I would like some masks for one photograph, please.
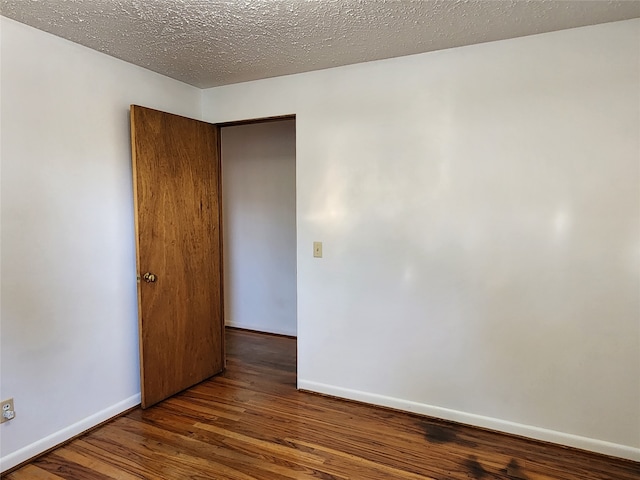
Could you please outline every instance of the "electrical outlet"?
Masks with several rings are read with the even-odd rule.
[[[14,402],[13,398],[6,400],[1,402],[2,408],[2,416],[0,419],[0,423],[6,422],[15,418]]]

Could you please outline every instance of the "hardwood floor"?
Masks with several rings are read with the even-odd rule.
[[[439,479],[505,479],[528,480],[567,479],[640,480],[640,464],[430,419],[296,391],[296,342],[292,339],[231,330],[227,332],[227,371],[147,410],[136,409],[5,476],[7,480],[40,479],[229,479],[238,480],[261,479]]]

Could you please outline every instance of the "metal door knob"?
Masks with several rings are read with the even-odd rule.
[[[152,283],[156,282],[157,278],[154,274],[148,272],[143,275],[143,277],[144,281],[148,283]]]

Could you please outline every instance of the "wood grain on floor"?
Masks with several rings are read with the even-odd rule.
[[[40,479],[162,479],[229,479],[233,480],[324,479],[426,479],[449,480],[465,479],[560,480],[567,479],[640,480],[640,464],[413,415],[296,391],[296,340],[229,329],[227,334],[227,371],[147,410],[136,409],[5,476],[7,480]]]

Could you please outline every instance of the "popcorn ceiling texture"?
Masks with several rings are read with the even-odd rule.
[[[165,75],[202,88],[430,51],[581,26],[640,17],[640,1],[581,1],[522,0],[500,1],[456,0],[181,0],[0,0],[0,11],[2,15]]]

